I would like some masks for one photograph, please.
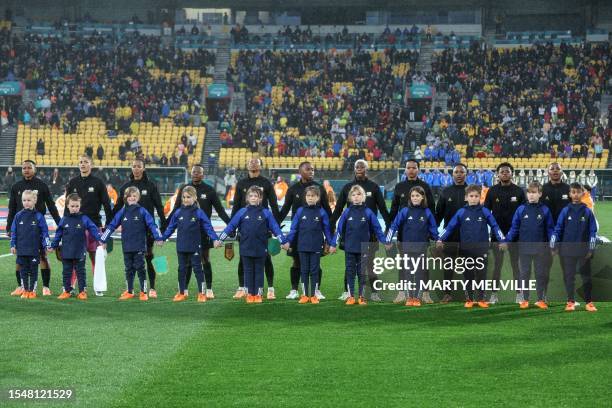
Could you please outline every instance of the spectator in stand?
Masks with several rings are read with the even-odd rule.
[[[100,144],[99,144],[96,151],[96,156],[99,161],[103,160],[104,158],[104,149],[102,145]]]

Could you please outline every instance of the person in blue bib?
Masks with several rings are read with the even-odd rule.
[[[519,276],[523,288],[526,287],[531,274],[531,266],[534,266],[536,281],[537,301],[535,305],[542,310],[548,308],[545,298],[546,283],[548,280],[544,257],[541,254],[547,250],[547,245],[552,235],[554,227],[552,215],[548,207],[539,201],[542,195],[542,186],[537,180],[530,183],[527,189],[527,197],[528,203],[520,205],[515,212],[512,220],[511,227],[506,237],[507,244],[518,240],[519,272]],[[523,301],[519,304],[521,309],[529,308],[529,290],[522,290]]]
[[[59,247],[61,241],[61,259],[63,267],[63,293],[58,296],[58,299],[63,300],[70,298],[73,290],[72,283],[72,279],[73,270],[76,271],[78,282],[78,293],[77,298],[80,300],[86,300],[88,296],[86,290],[86,272],[85,268],[87,252],[86,241],[86,231],[99,242],[101,239],[96,224],[87,216],[80,212],[81,204],[81,199],[76,193],[72,193],[66,198],[68,211],[61,219],[52,242],[50,251]]]
[[[144,301],[148,300],[146,279],[145,262],[145,258],[147,238],[147,231],[150,231],[156,241],[161,241],[161,234],[151,214],[143,207],[138,204],[140,197],[140,190],[133,186],[126,189],[124,195],[124,199],[127,204],[117,213],[104,232],[101,237],[101,242],[105,243],[111,238],[111,234],[121,225],[121,237],[124,260],[126,281],[127,287],[118,300],[126,300],[134,298],[134,279],[136,274],[138,275],[140,286],[139,300]]]
[[[224,240],[238,228],[240,235],[239,247],[241,260],[244,270],[244,279],[248,292],[246,303],[262,303],[262,295],[264,283],[264,267],[266,258],[268,254],[268,234],[270,230],[281,243],[283,249],[287,250],[289,245],[271,211],[261,205],[263,197],[263,190],[255,185],[247,189],[247,206],[240,209],[233,217],[219,238],[220,242]]]
[[[559,215],[550,243],[551,249],[559,252],[563,268],[564,280],[568,298],[565,311],[574,311],[576,306],[575,297],[575,275],[579,272],[582,276],[584,295],[584,299],[586,303],[585,309],[590,312],[597,312],[596,308],[592,301],[592,295],[591,260],[596,246],[597,224],[594,214],[581,200],[584,193],[583,185],[577,183],[570,183],[570,190],[571,203],[564,208]]]
[[[302,283],[302,295],[299,300],[300,304],[310,303],[319,304],[319,299],[316,295],[319,283],[319,276],[320,260],[323,250],[325,242],[331,242],[330,224],[328,214],[319,204],[321,192],[319,186],[310,186],[305,189],[305,195],[306,205],[298,208],[296,213],[292,220],[291,229],[287,237],[287,242],[293,242],[297,237],[297,249],[300,260],[300,271]]]
[[[48,228],[44,216],[36,210],[35,206],[37,201],[37,192],[30,190],[24,190],[21,195],[23,209],[16,214],[11,226],[11,239],[10,243],[11,253],[17,256],[16,262],[19,267],[21,282],[21,286],[23,290],[21,298],[26,299],[33,299],[37,297],[36,292],[38,277],[38,266],[40,262],[40,252],[42,247],[46,251],[50,246],[50,242],[48,234]]]
[[[484,289],[479,289],[477,299],[474,296],[474,288],[486,278],[488,259],[487,255],[490,246],[489,226],[492,230],[499,242],[503,242],[505,238],[491,212],[480,204],[482,187],[477,185],[469,185],[465,190],[466,205],[457,211],[440,237],[437,244],[439,248],[443,248],[443,242],[449,239],[455,230],[459,230],[459,256],[466,259],[471,257],[474,261],[470,267],[466,265],[464,273],[464,280],[467,281],[465,308],[473,308],[476,299],[479,307],[488,308],[489,304],[484,298]]]
[[[410,205],[402,209],[395,218],[387,234],[388,249],[395,233],[401,230],[401,241],[397,243],[401,254],[406,254],[411,258],[425,258],[429,240],[431,237],[435,242],[438,238],[437,224],[433,214],[429,208],[425,192],[423,188],[419,186],[415,186],[410,191]],[[403,269],[400,271],[401,279],[405,281],[410,281],[415,289],[405,291],[406,306],[421,306],[420,293],[426,270],[422,263],[418,263],[416,270],[411,271]]]
[[[205,277],[201,259],[203,252],[206,248],[202,245],[202,234],[206,234],[213,242],[213,246],[219,247],[220,243],[209,219],[204,211],[199,207],[197,191],[194,186],[187,186],[182,189],[181,200],[181,206],[174,211],[167,228],[162,237],[163,241],[169,239],[173,232],[177,229],[176,246],[178,261],[178,275],[179,291],[173,298],[173,302],[182,302],[188,298],[187,289],[187,279],[190,269],[195,273],[198,289],[197,301],[201,303],[208,301],[205,291]]]
[[[349,207],[344,210],[339,220],[336,234],[332,239],[330,246],[330,252],[334,251],[339,241],[343,240],[345,255],[345,263],[348,297],[345,302],[348,305],[358,304],[363,305],[367,304],[364,294],[365,282],[365,268],[368,263],[368,247],[371,237],[375,235],[381,243],[386,244],[387,242],[377,217],[365,204],[366,192],[360,185],[353,185],[348,194],[352,203]],[[359,288],[357,301],[355,294],[355,282],[358,276]]]

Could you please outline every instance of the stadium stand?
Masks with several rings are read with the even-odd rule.
[[[185,53],[180,49],[161,45],[159,37],[125,33],[71,32],[69,36],[64,29],[51,26],[29,26],[20,46],[11,48],[7,59],[0,66],[0,78],[23,78],[28,88],[35,90],[33,97],[12,114],[17,114],[18,126],[15,161],[19,162],[26,157],[35,158],[42,165],[63,165],[74,164],[77,156],[89,147],[97,150],[100,145],[104,153],[98,164],[104,166],[126,166],[133,155],[140,155],[151,165],[178,165],[185,166],[200,162],[206,131],[204,126],[208,120],[205,109],[199,102],[203,89],[213,81],[208,72],[215,62],[215,53],[201,49]],[[41,144],[46,147],[43,153],[36,148]]]
[[[251,154],[264,158],[265,168],[293,167],[308,156],[322,169],[337,170],[349,168],[356,159],[368,159],[372,170],[398,168],[406,157],[403,146],[411,133],[403,98],[407,83],[430,81],[440,90],[448,90],[448,110],[434,112],[422,122],[425,129],[415,154],[425,168],[449,166],[461,160],[474,168],[489,168],[502,159],[521,167],[538,167],[553,158],[574,169],[605,168],[608,160],[611,131],[599,116],[598,104],[610,75],[609,44],[588,44],[568,31],[509,32],[492,47],[469,35],[444,34],[432,28],[408,27],[376,33],[349,33],[346,27],[338,32],[313,33],[310,27],[284,27],[275,34],[249,33],[244,25],[231,27],[231,61],[226,75],[236,91],[245,93],[246,112],[219,113],[220,167],[243,168]],[[39,163],[61,165],[75,162],[73,157],[89,148],[104,150],[103,166],[122,166],[135,154],[142,154],[150,164],[191,164],[201,159],[208,118],[200,97],[213,80],[215,53],[220,41],[209,29],[180,28],[168,47],[159,40],[159,27],[137,25],[127,30],[117,25],[58,25],[39,23],[27,27],[18,47],[3,47],[0,78],[23,78],[28,88],[36,90],[25,106],[4,105],[9,124],[19,122],[15,161],[34,156]],[[422,43],[433,46],[432,72],[418,72]],[[0,34],[10,44],[10,25],[1,27]],[[198,139],[195,147],[184,142],[189,134]],[[36,154],[42,142],[46,154]],[[189,153],[179,159],[181,150]]]
[[[246,95],[247,111],[244,117],[234,117],[228,120],[230,131],[221,135],[222,147],[249,148],[261,157],[269,156],[282,158],[287,156],[295,158],[314,157],[322,159],[322,167],[331,169],[342,168],[339,163],[364,158],[374,162],[385,162],[376,168],[391,168],[400,162],[404,137],[407,132],[406,113],[398,104],[406,76],[410,75],[418,58],[418,51],[401,51],[389,48],[384,50],[372,52],[353,50],[341,52],[306,51],[300,53],[280,51],[241,51],[233,54],[228,74]],[[226,152],[220,158],[222,167],[227,159],[231,166],[235,163],[231,152]],[[270,161],[273,167],[284,167],[283,159]],[[238,167],[245,165],[239,161]]]
[[[432,73],[438,84],[448,84],[448,111],[431,117],[427,120],[425,136],[426,145],[421,146],[422,151],[439,148],[443,143],[460,146],[461,156],[478,166],[486,167],[492,158],[512,159],[521,166],[535,167],[539,159],[548,160],[555,158],[573,168],[606,168],[611,135],[606,119],[601,115],[598,105],[606,85],[606,78],[610,78],[609,45],[582,44],[577,46],[562,43],[558,47],[550,43],[507,49],[496,48],[486,49],[478,43],[474,43],[468,50],[449,49],[435,54]]]

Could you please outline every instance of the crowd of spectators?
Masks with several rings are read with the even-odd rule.
[[[120,38],[107,34],[94,34],[87,37],[45,36],[27,33],[20,41],[0,41],[0,80],[23,80],[28,88],[36,91],[36,100],[25,104],[18,98],[4,97],[0,103],[3,124],[15,125],[19,122],[35,127],[48,126],[63,129],[64,133],[73,133],[78,130],[79,122],[88,117],[98,117],[104,121],[111,138],[118,133],[137,133],[140,122],[149,122],[158,127],[162,118],[171,118],[176,126],[201,126],[208,120],[205,108],[200,104],[203,91],[201,83],[193,83],[187,70],[198,70],[203,77],[209,68],[215,64],[215,54],[206,50],[183,51],[179,48],[163,45],[159,38],[134,34],[126,34]],[[152,70],[160,70],[161,74],[154,75]],[[164,73],[172,74],[168,79]]]
[[[440,86],[448,85],[448,114],[430,116],[426,122],[428,144],[434,149],[443,142],[467,145],[466,157],[528,157],[536,153],[544,153],[554,157],[601,157],[604,148],[609,148],[611,133],[608,120],[600,115],[599,102],[611,76],[610,49],[608,44],[582,44],[574,46],[565,44],[555,48],[552,44],[540,44],[514,50],[488,49],[479,43],[473,43],[469,50],[447,49],[434,57],[432,75]]]
[[[388,26],[381,34],[367,33],[350,33],[346,25],[341,31],[322,33],[314,33],[310,26],[302,27],[298,26],[292,27],[288,25],[278,30],[277,34],[250,34],[246,26],[238,24],[232,28],[230,32],[232,39],[235,44],[262,43],[260,42],[268,40],[275,46],[282,45],[305,45],[307,44],[315,46],[329,45],[347,45],[356,49],[369,48],[373,45],[378,47],[385,46],[391,47],[400,44],[411,44],[416,42],[425,31],[415,26],[392,30]]]
[[[350,158],[354,148],[356,157],[364,156],[371,160],[400,160],[405,137],[408,131],[407,114],[401,99],[405,76],[394,74],[392,66],[401,62],[414,62],[418,57],[416,52],[388,49],[372,57],[371,53],[356,51],[329,53],[316,51],[308,52],[280,52],[240,51],[236,65],[229,68],[229,75],[237,86],[246,93],[247,110],[244,115],[236,114],[221,120],[221,140],[223,146],[247,147],[266,156],[310,156]],[[273,135],[280,131],[280,138]]]

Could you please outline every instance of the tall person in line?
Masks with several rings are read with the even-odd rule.
[[[248,176],[238,181],[234,198],[234,204],[232,208],[231,216],[232,220],[239,210],[247,206],[247,193],[251,187],[257,187],[261,189],[262,195],[261,207],[269,209],[276,220],[280,220],[277,198],[272,183],[266,178],[261,175],[261,171],[262,163],[260,159],[253,157],[247,163]],[[272,300],[276,299],[274,287],[274,269],[270,254],[266,252],[264,263],[264,268],[268,286],[267,299]],[[239,286],[233,298],[240,299],[247,295],[247,288],[245,287],[244,270],[241,256],[238,266],[238,274]]]
[[[268,256],[267,241],[270,232],[281,242],[283,249],[287,250],[289,246],[276,221],[270,210],[262,206],[263,194],[262,189],[256,186],[252,186],[247,190],[246,197],[248,205],[240,209],[232,218],[230,222],[219,238],[223,241],[236,230],[240,230],[240,244],[239,248],[242,264],[244,268],[244,279],[248,292],[246,299],[246,303],[262,303],[262,299],[264,280],[264,267],[265,261]]]
[[[563,182],[563,173],[561,165],[556,162],[551,162],[548,167],[548,181],[543,185],[542,192],[542,202],[550,209],[552,216],[554,225],[556,225],[561,212],[567,205],[571,203],[570,192],[570,187],[568,183]],[[545,277],[545,297],[550,277],[550,273],[553,263],[553,257],[550,251],[546,251],[541,254],[544,259],[544,267],[546,272]],[[562,274],[564,274],[564,264],[561,263]]]
[[[129,181],[122,185],[120,188],[117,202],[113,209],[114,216],[123,208],[125,203],[123,198],[126,190],[130,187],[136,187],[140,192],[140,197],[138,204],[145,209],[154,217],[155,210],[160,220],[160,228],[162,232],[166,230],[166,218],[164,214],[163,207],[160,194],[155,183],[149,179],[142,159],[138,158],[132,161],[132,173]],[[151,298],[157,298],[156,285],[156,272],[152,261],[154,256],[153,252],[154,238],[151,232],[147,230],[147,245],[145,257],[147,273],[150,287],[148,296]]]
[[[390,220],[395,220],[400,211],[405,208],[411,205],[411,190],[417,186],[422,188],[425,194],[424,200],[427,204],[427,208],[435,215],[435,203],[433,194],[429,184],[419,178],[419,164],[414,160],[407,160],[405,167],[405,173],[406,179],[395,185],[389,217]],[[406,302],[406,293],[400,290],[393,303],[400,304]],[[421,292],[421,298],[424,303],[434,303],[428,291]],[[398,242],[403,242],[403,230],[401,227],[397,232]],[[425,281],[429,280],[429,271],[425,267],[423,278]],[[437,175],[440,180],[442,175],[438,173]],[[399,249],[402,255],[402,246]],[[402,270],[399,275],[402,275]]]
[[[596,246],[597,224],[594,214],[581,200],[585,190],[580,183],[571,183],[570,188],[571,202],[560,212],[550,243],[551,250],[559,253],[563,267],[564,279],[567,295],[567,303],[564,311],[574,311],[576,307],[575,296],[575,274],[580,273],[582,278],[584,294],[584,299],[586,303],[585,310],[596,313],[597,309],[592,302],[591,260]]]
[[[174,303],[187,300],[187,283],[186,278],[189,269],[193,269],[197,281],[198,289],[197,301],[201,303],[208,301],[205,291],[204,274],[202,268],[201,254],[203,249],[201,241],[193,238],[205,233],[214,245],[219,246],[218,238],[208,217],[199,206],[197,191],[193,186],[186,186],[182,189],[181,198],[181,207],[174,211],[167,228],[162,237],[163,241],[169,239],[173,232],[177,229],[176,247],[178,262],[178,292],[173,299]]]
[[[138,204],[141,194],[137,187],[131,186],[126,189],[124,193],[124,200],[127,204],[115,216],[108,225],[101,237],[101,241],[105,244],[112,234],[120,225],[122,236],[122,247],[124,258],[126,285],[127,287],[118,300],[127,300],[134,297],[133,288],[134,278],[137,273],[141,290],[139,296],[140,301],[148,301],[145,267],[145,255],[147,248],[147,235],[149,231],[157,242],[162,240],[160,232],[151,214],[143,207]]]
[[[57,225],[60,221],[60,217],[52,196],[47,185],[41,179],[36,176],[36,165],[34,161],[30,160],[24,160],[22,164],[22,171],[23,179],[14,184],[11,188],[9,195],[9,200],[7,222],[7,233],[10,239],[11,232],[10,229],[13,220],[16,214],[23,209],[22,199],[21,194],[28,189],[37,193],[37,198],[35,206],[36,210],[44,216],[47,209]],[[50,288],[50,281],[51,271],[46,252],[41,248],[39,261],[40,263],[43,287],[42,296],[49,296],[52,294]],[[11,296],[21,296],[25,289],[21,286],[20,265],[16,263],[16,271],[17,287],[11,294]]]
[[[21,286],[24,290],[20,298],[29,299],[37,298],[36,291],[38,276],[38,266],[40,259],[40,249],[44,248],[45,252],[50,247],[50,243],[47,225],[43,215],[36,210],[35,206],[37,199],[37,193],[32,190],[24,190],[21,195],[23,209],[16,214],[11,225],[11,234],[10,249],[12,254],[17,256],[16,262],[20,267]]]
[[[374,234],[380,243],[387,244],[387,242],[375,213],[365,205],[366,197],[366,191],[359,185],[355,185],[348,191],[348,196],[352,204],[343,211],[338,223],[337,231],[330,244],[330,252],[335,251],[338,244],[342,241],[345,253],[345,266],[346,290],[349,295],[344,304],[351,305],[357,303],[361,305],[366,305],[367,301],[364,296],[366,273],[365,268],[374,262],[368,259],[373,252],[370,248],[373,242],[371,238]],[[358,297],[355,296],[355,280],[357,276],[359,286]]]
[[[467,283],[466,294],[465,308],[472,308],[476,300],[479,307],[488,308],[489,304],[485,299],[484,288],[479,289],[476,298],[474,294],[474,289],[477,284],[482,284],[486,277],[488,262],[487,256],[490,245],[489,226],[500,242],[504,242],[505,237],[499,228],[491,212],[480,204],[482,187],[478,185],[469,185],[465,190],[465,198],[467,205],[457,211],[444,230],[437,243],[437,247],[443,247],[446,240],[447,242],[456,230],[459,234],[459,255],[465,259],[471,258],[473,262],[468,267],[468,262],[465,263],[464,279]]]
[[[81,212],[92,220],[101,232],[102,229],[102,221],[100,215],[100,210],[104,208],[106,223],[113,219],[111,204],[105,184],[101,179],[92,174],[92,167],[93,163],[92,158],[86,155],[81,155],[79,158],[79,168],[80,174],[69,181],[65,191],[67,195],[74,193],[78,194],[81,199]],[[89,254],[92,266],[92,273],[95,273],[95,253],[98,243],[95,238],[91,236],[86,232],[86,247]],[[76,280],[76,272],[73,273],[72,286]],[[96,296],[103,296],[102,292],[96,292]],[[70,212],[66,207],[64,213]]]
[[[512,219],[518,208],[526,202],[525,194],[522,188],[515,184],[512,180],[514,169],[512,165],[506,161],[497,166],[496,171],[499,182],[490,188],[484,201],[484,206],[490,210],[494,217],[500,229],[504,235],[508,234],[512,224]],[[493,280],[500,281],[504,257],[504,252],[501,248],[496,236],[492,235],[493,249],[493,253],[495,257],[493,276]],[[511,245],[508,249],[513,278],[515,281],[519,281],[519,255],[517,246]],[[515,302],[519,305],[523,300],[523,292],[517,289]],[[490,297],[489,303],[494,304],[498,302],[497,292],[493,292]]]
[[[368,163],[364,160],[360,159],[355,162],[354,169],[354,180],[346,184],[342,189],[338,198],[337,203],[331,218],[331,225],[335,226],[345,208],[351,206],[350,192],[355,185],[359,186],[364,190],[365,206],[376,216],[380,213],[386,225],[390,225],[391,221],[381,189],[379,185],[368,178],[367,172],[368,168]],[[370,234],[369,236],[373,244],[368,247],[371,252],[366,257],[368,263],[366,267],[371,294],[371,301],[381,301],[380,296],[374,288],[374,282],[378,279],[377,275],[373,273],[373,262],[378,247],[377,234]],[[346,300],[350,295],[346,290],[348,281],[344,283],[345,292],[340,296],[339,300]]]
[[[458,211],[466,205],[466,189],[467,185],[465,181],[467,173],[467,168],[464,164],[460,163],[453,168],[452,175],[452,179],[453,183],[443,189],[436,205],[436,221],[438,225],[444,224],[445,229],[448,226],[451,220]],[[458,256],[459,246],[459,230],[456,230],[446,238],[446,241],[443,247],[443,252],[446,257],[455,258]],[[450,291],[446,291],[440,303],[447,303],[453,300]],[[444,280],[448,281],[453,279],[453,271],[445,268],[444,273]]]
[[[305,192],[306,205],[299,208],[292,219],[291,229],[287,238],[288,242],[296,242],[293,248],[298,253],[300,262],[300,271],[302,282],[302,295],[299,300],[300,304],[309,303],[318,304],[320,299],[316,295],[319,285],[320,258],[324,248],[325,242],[331,242],[329,219],[327,212],[320,206],[321,192],[319,186],[313,186],[306,187]]]
[[[292,214],[291,219],[294,220],[297,213],[300,208],[306,205],[305,199],[306,189],[314,186],[319,189],[320,205],[330,219],[332,212],[329,205],[327,193],[324,187],[314,181],[314,168],[310,162],[306,161],[300,164],[298,168],[300,179],[289,188],[285,196],[285,201],[280,211],[278,222],[280,225],[291,210]],[[290,250],[286,253],[293,258],[293,263],[290,269],[291,290],[285,299],[297,299],[299,295],[298,289],[301,271],[301,259],[297,247],[297,243],[294,238],[292,243],[290,240]],[[318,276],[318,284],[314,295],[319,301],[326,298],[320,291],[322,276],[322,271],[319,267]]]
[[[196,192],[197,202],[199,207],[204,213],[209,220],[211,220],[213,208],[221,219],[228,225],[230,219],[223,206],[215,189],[204,181],[204,167],[200,164],[194,164],[191,170],[191,182],[179,188],[173,210],[169,218],[182,206],[182,193],[185,187],[190,186],[194,188]],[[210,260],[210,249],[214,247],[214,242],[210,237],[208,233],[201,229],[201,256],[202,266],[206,287],[205,293],[207,300],[214,299],[212,266]],[[188,289],[192,273],[192,267],[188,266],[186,272],[186,276],[185,280],[186,286],[184,294],[187,298],[188,294]]]

